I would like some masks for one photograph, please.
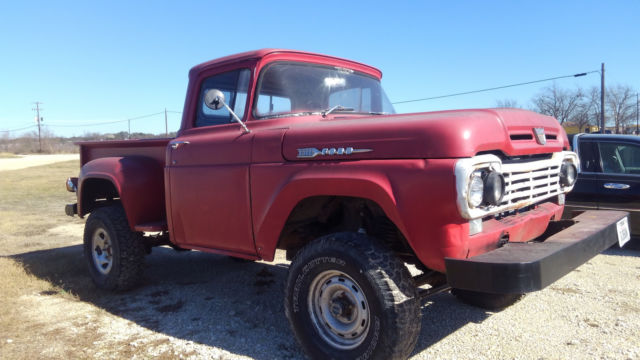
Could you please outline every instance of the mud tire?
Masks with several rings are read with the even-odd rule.
[[[405,265],[393,253],[380,243],[364,234],[354,233],[337,233],[319,238],[308,244],[297,253],[291,264],[285,290],[285,313],[290,323],[291,328],[302,348],[311,359],[405,359],[410,355],[417,341],[421,325],[421,310],[413,280]],[[338,347],[331,340],[327,341],[326,329],[329,325],[318,325],[317,312],[314,319],[314,285],[331,286],[317,280],[327,273],[344,275],[345,279],[361,289],[367,304],[368,323],[366,333],[363,329],[358,343],[347,349]]]
[[[132,231],[129,226],[124,209],[118,205],[97,208],[90,215],[85,225],[84,236],[84,254],[90,275],[97,287],[108,290],[119,291],[128,290],[139,284],[142,278],[144,265],[145,248],[141,233]],[[106,274],[104,269],[100,271],[98,262],[94,259],[94,245],[93,238],[98,231],[109,237],[110,267]]]

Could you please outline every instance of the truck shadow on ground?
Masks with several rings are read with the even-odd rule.
[[[616,244],[612,246],[608,249],[603,252],[603,254],[610,255],[619,256],[623,256],[640,257],[640,237],[633,237],[623,246],[625,247],[621,248]]]
[[[176,252],[167,248],[155,248],[152,255],[147,256],[144,283],[137,289],[122,293],[111,293],[97,289],[89,279],[82,253],[82,245],[31,252],[12,256],[14,260],[19,261],[27,272],[62,288],[80,299],[155,332],[199,344],[216,347],[234,353],[258,359],[286,358],[293,359],[304,358],[290,330],[283,308],[283,291],[288,269],[287,264],[270,264],[254,262],[240,262],[228,257],[197,252]],[[423,306],[422,331],[413,354],[417,354],[470,322],[483,322],[491,313],[459,303],[452,295],[447,293],[434,296]]]

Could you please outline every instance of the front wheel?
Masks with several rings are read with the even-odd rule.
[[[97,209],[91,213],[85,225],[84,238],[84,254],[92,280],[98,287],[109,290],[127,290],[138,284],[142,276],[144,263],[145,249],[141,234],[131,231],[122,206],[108,206]]]
[[[329,235],[315,240],[298,252],[290,267],[285,296],[285,311],[292,329],[303,349],[312,358],[325,359],[329,358],[340,359],[402,359],[408,357],[415,346],[420,329],[420,304],[412,278],[404,265],[390,250],[363,234],[351,233],[340,233]]]

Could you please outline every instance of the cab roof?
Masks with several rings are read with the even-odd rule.
[[[271,54],[278,54],[285,57],[289,54],[297,59],[301,56],[308,56],[309,61],[314,59],[312,58],[322,58],[330,62],[333,61],[341,63],[347,63],[354,66],[353,67],[357,70],[361,69],[378,77],[381,78],[382,74],[380,70],[374,67],[361,63],[337,57],[321,54],[296,50],[278,49],[267,48],[263,49],[255,50],[235,54],[219,58],[202,63],[195,66],[189,71],[189,76],[192,77],[197,75],[201,72],[220,65],[248,60],[259,60]]]

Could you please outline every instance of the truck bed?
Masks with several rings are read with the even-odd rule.
[[[80,152],[80,160],[82,169],[79,181],[85,176],[92,178],[101,178],[105,171],[113,175],[108,181],[112,182],[116,188],[123,205],[128,209],[127,216],[131,228],[136,231],[167,231],[167,220],[165,208],[165,188],[164,173],[166,148],[171,139],[167,138],[156,139],[104,141],[79,142]],[[104,190],[104,182],[100,183],[94,182],[80,188],[79,194],[89,192],[88,198],[98,198],[107,196],[108,192]],[[78,215],[82,216],[91,211],[91,207],[80,200],[78,208]]]
[[[165,153],[166,147],[171,138],[161,138],[159,139],[125,140],[105,141],[89,141],[76,143],[80,148],[80,160],[81,166],[92,160],[107,157],[136,156],[142,156],[151,158],[157,161],[163,168],[165,163]]]

